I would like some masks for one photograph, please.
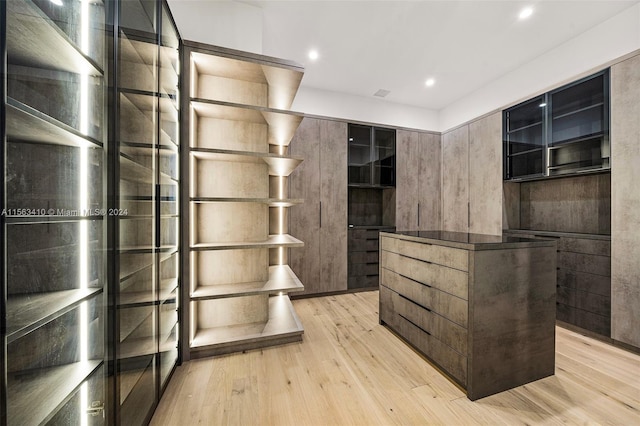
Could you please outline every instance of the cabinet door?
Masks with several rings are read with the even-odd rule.
[[[466,125],[444,134],[442,148],[442,191],[442,222],[444,230],[456,232],[468,232],[469,226],[469,190],[468,186],[469,158],[469,127]]]
[[[289,251],[289,265],[294,272],[305,285],[305,293],[316,293],[320,278],[320,131],[320,119],[304,118],[297,130],[290,144],[290,155],[295,156],[300,156],[305,159],[292,173],[289,178],[289,186],[290,198],[302,198],[305,203],[289,207],[289,226],[290,234],[295,236],[304,242],[304,247]]]
[[[419,202],[418,209],[418,230],[432,230],[440,228],[441,220],[441,141],[440,135],[424,133],[419,134],[419,151],[418,155],[420,159],[419,173],[418,198]]]
[[[501,122],[501,113],[494,114],[469,124],[469,232],[473,233],[497,235],[502,232],[502,174],[499,165],[502,157]]]
[[[398,167],[396,171],[396,228],[399,230],[413,230],[418,229],[418,205],[420,201],[418,197],[419,191],[419,187],[421,159],[420,140],[421,134],[417,132],[398,130],[396,136],[396,155]],[[439,162],[439,155],[436,161]]]
[[[320,292],[327,292],[347,290],[347,153],[347,123],[323,120],[320,123],[320,219],[319,229],[320,249],[320,279],[319,286],[313,290]],[[309,284],[314,281],[302,281]]]

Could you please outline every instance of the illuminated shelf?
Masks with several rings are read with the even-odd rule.
[[[8,374],[8,414],[12,423],[27,425],[43,424],[49,421],[55,414],[73,395],[80,385],[102,365],[102,361],[91,361],[78,362],[60,366]]]
[[[268,281],[223,284],[207,286],[199,286],[192,292],[191,296],[192,300],[201,300],[239,296],[264,293],[270,293],[300,291],[304,290],[303,285],[288,265],[269,266],[269,277]]]
[[[23,103],[12,98],[8,97],[6,105],[6,124],[7,140],[12,141],[44,143],[74,147],[100,148],[104,145],[101,142],[83,134],[74,128],[51,117]]]
[[[224,202],[242,202],[253,203],[266,204],[270,207],[290,207],[304,202],[304,199],[290,199],[268,198],[244,198],[222,197],[191,197],[190,201],[197,204]]]
[[[298,341],[302,339],[303,328],[290,300],[287,295],[269,297],[269,320],[265,323],[255,323],[202,329],[198,329],[192,342],[192,351],[206,351],[206,354],[224,353],[233,351],[235,346],[241,348],[247,345],[254,347],[267,346],[275,341],[284,342]]]
[[[213,161],[220,161],[243,162],[259,163],[264,162],[269,166],[269,175],[274,176],[289,176],[292,172],[303,160],[301,157],[294,157],[282,156],[272,153],[252,152],[214,149],[196,148],[192,148],[191,151],[192,156],[200,160]]]
[[[229,57],[191,52],[191,61],[199,76],[206,75],[252,83],[265,84],[268,88],[268,98],[266,106],[283,109],[290,108],[301,82],[303,75],[303,70],[299,65],[291,63],[286,67],[281,66],[282,60],[272,58],[276,61],[280,62],[280,66],[269,66],[268,60],[256,61],[235,59]],[[192,96],[197,95],[192,92]]]
[[[225,120],[238,121],[268,125],[268,144],[287,146],[291,140],[294,134],[302,120],[303,116],[299,114],[286,111],[226,102],[212,101],[204,99],[192,99],[191,105],[195,112],[200,116]]]
[[[252,242],[243,241],[237,242],[204,243],[200,243],[192,245],[191,249],[195,251],[210,250],[218,250],[254,248],[302,247],[305,243],[287,234],[280,235],[269,235],[268,239],[264,241]]]
[[[7,302],[6,322],[7,326],[7,343],[10,343],[73,309],[84,301],[89,299],[102,292],[102,287],[98,288],[92,288],[68,290],[15,296],[9,296]]]
[[[7,19],[7,33],[6,38],[9,63],[13,64],[45,69],[53,69],[65,71],[77,74],[87,74],[95,76],[102,76],[103,70],[93,60],[82,53],[80,48],[33,2],[29,0],[16,1],[12,0],[6,2],[7,14],[12,19]]]

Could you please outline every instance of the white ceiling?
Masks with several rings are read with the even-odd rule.
[[[570,0],[494,1],[482,0],[448,1],[281,1],[262,0],[244,2],[261,8],[263,16],[263,54],[301,62],[306,68],[303,86],[370,97],[379,89],[389,90],[390,94],[385,99],[392,102],[439,110],[531,60],[628,8],[640,1],[599,0],[595,1]],[[534,6],[534,13],[527,21],[518,21],[518,14],[524,6]],[[317,49],[320,56],[314,63],[306,55],[311,48]],[[427,88],[424,83],[430,77],[437,81],[433,87]]]

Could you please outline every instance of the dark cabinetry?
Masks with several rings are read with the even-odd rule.
[[[348,289],[378,288],[379,283],[379,232],[391,232],[396,228],[390,227],[368,227],[363,226],[350,228],[348,232]]]
[[[349,140],[348,147],[349,184],[367,186],[395,186],[395,130],[354,124],[349,124],[348,135]]]
[[[558,244],[557,259],[557,280],[556,319],[563,322],[606,337],[611,336],[611,242],[609,236],[565,233],[556,232],[514,231],[506,231],[509,235],[532,238],[538,238],[557,239]]]
[[[606,169],[610,168],[609,119],[609,74],[607,70],[527,101],[504,111],[503,115],[504,135],[504,179],[513,179],[563,175],[573,173]]]

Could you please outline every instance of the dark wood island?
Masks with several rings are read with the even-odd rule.
[[[556,241],[440,231],[397,231],[380,233],[380,321],[421,352],[466,391],[468,399],[474,400],[516,387],[554,374],[555,349]]]

